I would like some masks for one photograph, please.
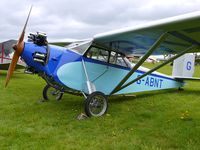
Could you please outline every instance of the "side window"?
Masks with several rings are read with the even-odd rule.
[[[109,63],[114,64],[121,66],[128,67],[122,56],[122,55],[112,51],[110,55],[110,58]]]
[[[117,63],[115,63],[121,66],[128,67],[128,66],[121,55],[119,54],[118,53]]]
[[[117,62],[117,53],[112,51],[110,54],[110,58],[109,62],[112,64],[116,64]]]
[[[109,52],[100,48],[95,47],[91,47],[87,53],[87,57],[90,58],[97,60],[103,61],[104,62],[108,62],[108,58]]]

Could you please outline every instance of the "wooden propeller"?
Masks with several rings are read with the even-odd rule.
[[[24,47],[24,37],[27,24],[32,10],[32,5],[29,12],[29,13],[24,26],[21,34],[16,44],[13,45],[13,49],[15,50],[11,63],[10,63],[6,78],[5,86],[6,88],[14,71],[19,58],[23,51]]]

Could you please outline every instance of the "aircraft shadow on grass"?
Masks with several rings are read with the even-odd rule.
[[[156,96],[154,95],[161,97],[166,95],[166,93],[169,94],[177,94],[177,93],[183,96],[184,95],[188,95],[199,96],[199,90],[192,89],[180,90],[168,89],[170,90],[157,91],[146,93],[148,92],[143,93],[139,93],[136,95],[124,95],[114,96],[110,97],[109,102],[110,103],[121,103],[129,101],[133,101],[133,100],[137,101],[139,100],[148,101],[148,99],[143,99],[146,98],[150,98]]]

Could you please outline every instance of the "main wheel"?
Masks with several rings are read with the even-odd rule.
[[[60,100],[62,98],[63,94],[62,92],[61,94],[61,91],[54,88],[47,84],[44,88],[43,91],[43,98],[46,100]]]
[[[98,92],[98,91],[96,92],[91,93],[93,94],[88,95],[88,96],[85,102],[85,111],[86,115],[90,117],[92,116],[96,117],[104,115],[106,112],[108,107],[107,98],[102,92]]]

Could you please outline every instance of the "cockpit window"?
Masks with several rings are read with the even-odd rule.
[[[121,66],[128,67],[128,66],[124,60],[124,59],[121,54],[120,54],[116,52],[111,51],[110,56],[110,58],[109,63],[114,64]]]
[[[108,60],[109,52],[100,48],[95,47],[91,47],[87,53],[86,57],[87,56],[89,58],[96,59],[94,60],[99,60],[104,62],[108,62]]]
[[[112,64],[121,66],[126,67],[128,67],[128,65],[124,58],[124,56],[121,56],[123,55],[119,53],[114,51],[109,51],[95,46],[91,46],[93,47],[90,47],[88,51],[87,51],[85,56],[88,58],[89,58],[105,62]]]

